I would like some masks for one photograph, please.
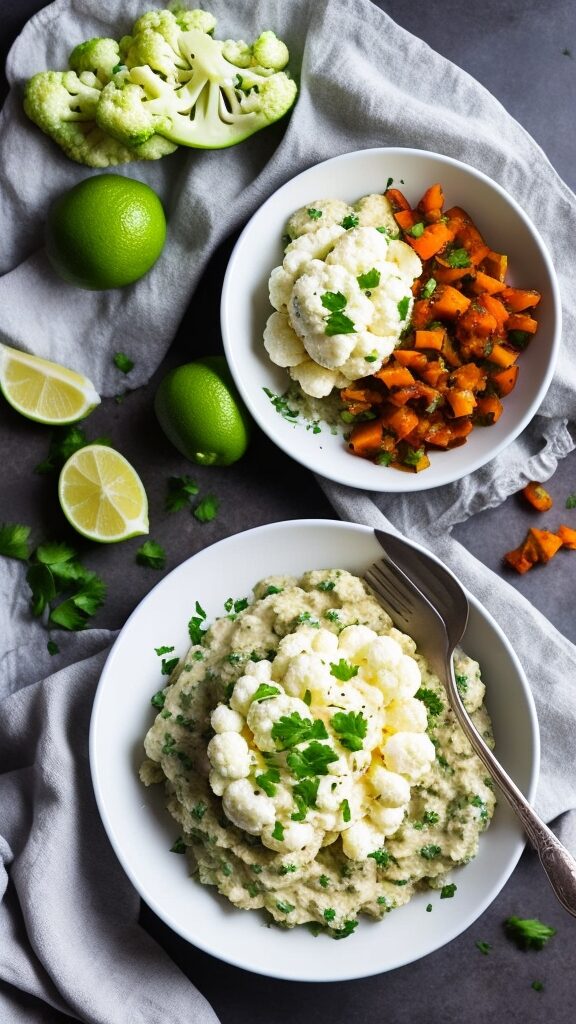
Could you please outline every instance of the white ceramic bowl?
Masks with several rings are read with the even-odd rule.
[[[267,927],[263,914],[235,909],[213,889],[188,877],[186,859],[169,852],[179,828],[164,809],[162,787],[145,788],[138,779],[144,736],[154,716],[149,699],[163,684],[154,647],[173,644],[178,654],[188,647],[187,623],[198,599],[210,619],[223,613],[224,600],[247,596],[258,579],[273,573],[298,574],[310,568],[341,567],[360,574],[382,551],[369,527],[332,521],[304,520],[269,525],[230,537],[196,554],[163,579],[140,604],[124,626],[108,658],[96,694],[90,730],[90,763],[98,807],[111,842],[128,876],[147,904],[179,935],[210,954],[239,967],[270,976],[301,981],[337,981],[374,975],[416,960],[444,945],[471,925],[496,896],[515,867],[525,843],[519,827],[507,804],[499,803],[489,830],[481,836],[478,857],[452,874],[458,887],[454,899],[440,901],[438,893],[422,893],[378,922],[363,920],[354,934],[341,942],[322,935],[315,938],[303,927],[288,931]],[[493,719],[497,756],[530,800],[535,793],[539,762],[539,736],[532,697],[518,661],[501,630],[473,598],[464,648],[481,663],[487,688],[487,706]],[[427,902],[433,902],[434,913],[426,913]]]
[[[263,204],[244,229],[231,255],[224,282],[221,306],[221,324],[226,357],[242,398],[261,429],[283,450],[306,467],[332,480],[371,491],[404,492],[432,488],[461,478],[492,459],[521,432],[534,415],[550,384],[560,341],[561,309],[558,285],[550,258],[538,232],[512,197],[480,171],[451,158],[421,150],[392,148],[363,150],[342,155],[309,168],[285,184]],[[273,310],[268,299],[268,281],[271,270],[283,261],[282,238],[287,220],[294,211],[318,198],[339,198],[352,202],[366,194],[383,192],[390,177],[414,204],[431,183],[441,182],[448,205],[464,206],[493,249],[509,255],[509,284],[541,291],[542,299],[537,310],[539,329],[534,341],[519,359],[520,373],[517,386],[504,402],[504,412],[495,426],[474,429],[462,447],[429,453],[431,466],[417,475],[379,466],[348,453],[341,435],[334,436],[326,429],[315,435],[302,421],[296,425],[279,415],[263,388],[281,396],[291,383],[287,371],[270,363],[262,339],[267,318]]]

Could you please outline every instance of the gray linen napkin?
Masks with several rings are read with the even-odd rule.
[[[576,306],[569,277],[576,226],[575,200],[531,138],[478,83],[394,23],[366,0],[214,0],[208,5],[219,20],[217,36],[251,39],[270,25],[288,42],[295,67],[301,67],[301,95],[288,124],[271,128],[240,147],[216,153],[180,152],[156,164],[130,164],[117,172],[148,182],[163,198],[170,223],[167,247],[152,273],[130,288],[104,294],[66,289],[50,270],[42,249],[42,223],[51,199],[92,172],[71,163],[22,115],[21,82],[38,69],[63,66],[72,44],[94,35],[121,35],[144,9],[163,5],[149,0],[58,0],[30,21],[10,52],[7,70],[12,89],[0,119],[0,160],[4,183],[0,199],[0,340],[74,367],[90,376],[102,394],[115,394],[118,380],[111,361],[120,335],[124,349],[138,355],[130,383],[144,384],[163,358],[205,263],[221,240],[240,225],[276,187],[307,166],[341,152],[377,146],[405,145],[440,151],[483,169],[513,194],[539,227],[551,250],[560,279],[564,305],[565,343],[556,375],[539,416],[507,452],[462,484],[406,498],[369,496],[322,482],[340,515],[357,521],[382,525],[384,511],[397,529],[427,544],[452,567],[500,621],[523,660],[538,703],[545,752],[539,807],[548,818],[576,805],[576,772],[571,771],[575,717],[568,704],[568,680],[575,675],[576,651],[528,603],[463,550],[449,535],[453,523],[500,501],[526,478],[545,479],[573,446],[565,418],[576,419]],[[27,617],[22,566],[1,561],[0,664],[0,850],[2,855],[0,927],[0,1017],[10,1023],[35,1019],[31,1011],[20,1012],[16,990],[36,996],[57,1010],[96,1022],[212,1021],[214,1016],[192,987],[137,926],[137,899],[106,841],[91,796],[86,758],[86,729],[90,704],[110,634],[94,630],[74,638],[64,664],[47,663],[45,637]]]

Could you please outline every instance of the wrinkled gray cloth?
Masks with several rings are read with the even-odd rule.
[[[342,152],[378,146],[403,145],[440,151],[481,168],[506,188],[532,217],[548,244],[559,275],[564,305],[565,338],[557,373],[536,421],[498,460],[457,485],[410,496],[372,496],[322,482],[340,516],[382,526],[384,513],[401,532],[424,542],[449,564],[502,624],[523,661],[537,700],[544,751],[539,807],[548,818],[576,806],[573,735],[576,723],[568,682],[576,676],[576,651],[520,596],[471,557],[450,536],[451,525],[499,501],[529,478],[545,479],[573,445],[565,420],[576,419],[575,301],[569,275],[576,232],[576,201],[534,142],[483,87],[363,0],[214,0],[208,5],[218,19],[217,36],[253,39],[263,27],[273,27],[290,46],[293,67],[301,70],[301,95],[288,123],[266,130],[242,146],[218,152],[180,152],[157,163],[127,165],[116,172],[148,182],[162,197],[169,219],[168,243],[152,273],[126,290],[98,293],[65,288],[49,268],[42,247],[42,225],[49,203],[57,194],[94,172],[71,163],[23,116],[21,102],[22,81],[39,69],[64,67],[71,46],[94,35],[121,36],[151,3],[143,0],[58,0],[30,21],[10,52],[7,71],[12,88],[0,120],[0,238],[0,340],[87,373],[102,394],[116,394],[119,380],[111,358],[119,345],[138,356],[129,384],[144,384],[161,362],[209,256],[279,185],[309,165]],[[138,900],[107,842],[97,814],[89,780],[86,737],[91,701],[111,635],[96,630],[77,635],[65,659],[46,655],[46,635],[28,618],[23,566],[3,560],[0,566],[0,896],[0,1019],[8,1023],[57,1020],[60,1013],[99,1024],[214,1021],[214,1015],[201,996],[137,924]]]

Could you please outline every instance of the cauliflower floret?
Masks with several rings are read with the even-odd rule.
[[[214,769],[212,769],[209,774],[209,783],[211,788],[215,795],[222,796],[226,789],[231,783],[231,779],[224,776]]]
[[[373,314],[372,304],[359,287],[355,277],[342,266],[325,264],[316,260],[295,282],[288,306],[288,315],[293,328],[301,338],[310,357],[321,366],[331,369],[337,368],[349,357],[355,346],[357,332],[368,326]],[[327,296],[340,296],[342,304],[339,309],[355,328],[348,333],[338,333],[331,335],[327,333],[327,321],[331,314],[330,307],[326,307]]]
[[[319,199],[311,202],[294,213],[288,221],[286,231],[293,240],[305,234],[316,231],[321,227],[336,225],[342,226],[342,222],[346,216],[352,215],[354,211],[346,202],[336,199]]]
[[[282,680],[285,673],[292,659],[296,656],[312,649],[313,640],[317,630],[311,627],[305,625],[291,633],[286,634],[280,641],[277,650],[275,659],[271,666],[271,675],[274,680]]]
[[[339,367],[339,371],[346,379],[347,383],[353,382],[369,374],[373,374],[382,367],[396,347],[398,339],[396,334],[385,337],[381,337],[373,332],[371,327],[367,330],[358,332],[356,336],[356,342],[350,357]]]
[[[422,702],[414,697],[410,697],[399,700],[394,700],[386,708],[386,730],[392,732],[425,732],[427,727],[427,714],[425,706]]]
[[[286,249],[283,264],[284,269],[294,279],[309,265],[312,260],[323,260],[331,249],[338,238],[345,233],[345,229],[338,225],[328,225],[310,233],[301,236],[289,244]]]
[[[360,664],[364,664],[368,675],[381,690],[387,703],[395,698],[412,697],[419,688],[421,680],[420,670],[416,661],[408,655],[404,654],[401,647],[393,638],[385,636],[379,636],[357,653],[357,658]]]
[[[407,780],[401,775],[387,769],[382,765],[377,763],[372,766],[367,774],[367,779],[382,805],[391,808],[402,807],[410,800],[410,786]]]
[[[365,819],[354,823],[349,828],[342,832],[342,848],[344,853],[349,859],[359,861],[368,859],[369,854],[381,848],[385,837],[379,829]]]
[[[328,667],[323,661],[321,655],[313,651],[300,653],[292,659],[283,678],[283,684],[287,692],[291,695],[297,697],[302,697],[306,690],[310,690],[315,697],[327,697],[331,694],[333,681]]]
[[[252,760],[250,750],[246,741],[238,732],[222,732],[215,735],[208,744],[207,753],[213,768],[222,776],[229,779],[241,779],[249,776]]]
[[[301,340],[293,329],[286,315],[276,311],[268,319],[264,333],[264,346],[272,362],[281,367],[288,367],[298,365],[307,359],[307,353]]]
[[[279,266],[274,268],[270,276],[269,283],[269,296],[271,305],[278,311],[285,312],[289,301],[293,284],[293,277],[286,272],[282,266]]]
[[[261,681],[255,674],[246,675],[241,676],[236,682],[230,700],[230,707],[242,715],[246,716],[254,695]]]
[[[387,228],[391,235],[396,236],[399,230],[395,220],[390,202],[383,194],[370,194],[357,201],[354,206],[354,210],[358,217],[360,227],[383,227]]]
[[[376,640],[377,636],[376,632],[368,627],[363,625],[352,625],[344,628],[340,633],[338,640],[338,653],[346,659],[356,661],[356,656],[360,652],[369,644]]]
[[[410,288],[411,282],[401,278],[390,275],[371,292],[372,312],[373,313],[369,329],[376,336],[387,336],[393,334],[397,338],[403,328],[409,321],[413,304],[413,298]]]
[[[337,636],[327,629],[321,628],[315,631],[315,635],[312,639],[312,649],[319,654],[327,658],[335,655],[338,647],[338,640]]]
[[[422,264],[420,259],[411,246],[401,240],[393,240],[389,242],[387,249],[387,260],[396,265],[401,276],[410,284],[422,273]]]
[[[344,799],[350,800],[351,796],[352,782],[351,777],[340,777],[333,774],[329,774],[320,778],[316,800],[316,806],[320,811],[329,812],[338,812]]]
[[[298,383],[305,394],[315,398],[323,398],[328,396],[336,386],[340,386],[339,380],[340,376],[335,370],[326,369],[320,366],[311,359],[307,359],[296,366],[290,367],[288,371],[291,378]]]
[[[261,751],[273,751],[277,749],[276,744],[270,733],[274,725],[282,716],[288,716],[296,712],[304,719],[311,720],[311,716],[307,705],[300,699],[283,694],[261,701],[252,701],[247,716],[247,723],[253,734],[255,742]]]
[[[272,663],[266,659],[263,659],[257,662],[248,661],[244,669],[244,675],[246,676],[255,677],[259,682],[267,682],[270,680],[272,672]]]
[[[310,823],[306,822],[290,822],[284,826],[282,840],[278,839],[273,836],[274,826],[267,824],[262,831],[262,843],[268,848],[280,852],[294,852],[312,844],[317,837],[316,831]]]
[[[376,803],[371,806],[369,817],[371,821],[384,836],[389,836],[395,833],[402,823],[406,809],[405,807],[385,807]]]
[[[289,52],[284,42],[278,38],[272,30],[264,30],[259,36],[252,45],[253,63],[258,66],[267,69],[280,70],[284,68],[288,62],[289,58]]]
[[[222,733],[231,732],[240,733],[245,725],[245,719],[239,712],[229,707],[225,704],[219,704],[214,710],[211,715],[211,725],[216,733]]]
[[[260,835],[264,827],[274,825],[276,815],[276,811],[273,801],[259,790],[255,792],[253,786],[249,780],[244,778],[232,781],[223,794],[222,803],[225,814],[236,826],[252,835]]]
[[[388,239],[373,227],[357,227],[350,230],[336,242],[332,250],[326,257],[326,264],[333,264],[343,267],[355,278],[376,268],[382,273],[380,268],[386,263],[388,256]]]
[[[392,771],[405,776],[411,781],[415,782],[420,780],[428,771],[435,758],[435,749],[429,737],[425,733],[399,732],[389,738],[382,747],[382,753],[386,766]]]

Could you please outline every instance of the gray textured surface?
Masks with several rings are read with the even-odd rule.
[[[421,962],[380,977],[337,985],[298,985],[259,978],[224,965],[180,941],[144,907],[143,922],[210,999],[224,1024],[352,1021],[379,1022],[386,1017],[395,1024],[457,1024],[465,1019],[472,1024],[489,1020],[533,1023],[545,1016],[555,1024],[572,1022],[576,1011],[576,927],[558,906],[532,854],[527,853],[503,892],[477,923],[451,944]],[[140,471],[150,498],[152,534],[170,553],[166,571],[196,551],[217,539],[266,522],[334,514],[312,477],[255,432],[248,456],[230,469],[190,467],[159,433],[151,407],[156,384],[169,366],[220,349],[218,322],[219,288],[232,239],[209,265],[168,359],[149,386],[126,397],[121,404],[107,400],[86,425],[90,438],[106,433]],[[380,0],[379,7],[485,84],[537,140],[568,185],[576,189],[576,144],[572,125],[576,103],[576,22],[574,0],[555,0],[550,4],[488,0],[482,5],[463,4],[457,0]],[[573,599],[574,557],[565,552],[547,567],[519,577],[502,570],[502,553],[519,542],[529,524],[554,528],[562,521],[576,526],[576,511],[565,511],[565,496],[576,491],[576,458],[574,454],[565,460],[549,484],[556,506],[541,518],[516,497],[458,527],[457,536],[483,561],[525,594],[568,637],[576,642],[576,619]],[[46,455],[48,432],[18,417],[2,403],[0,407],[0,463],[3,467],[0,500],[0,518],[33,524],[38,537],[69,537],[55,500],[53,480],[32,474],[33,466]],[[117,628],[161,574],[134,565],[135,540],[116,548],[84,547],[85,561],[107,579],[110,595],[97,624]],[[221,513],[213,523],[201,525],[184,511],[168,517],[163,510],[166,477],[186,471],[195,477],[203,494],[214,493],[221,501]],[[553,941],[541,953],[521,953],[503,937],[502,922],[510,913],[539,917],[559,930]],[[34,0],[4,0],[2,16],[5,45],[27,15],[42,4]],[[485,957],[475,947],[476,939],[490,942],[492,951]],[[530,988],[534,979],[545,983],[542,993]]]

